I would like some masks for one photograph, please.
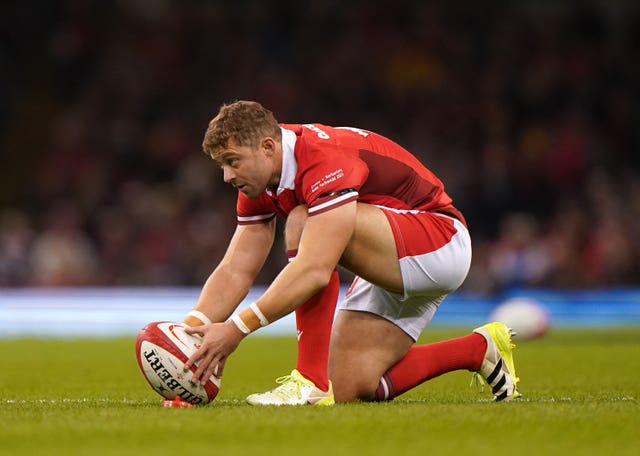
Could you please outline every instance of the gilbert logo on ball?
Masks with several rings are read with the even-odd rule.
[[[220,378],[213,375],[209,378],[204,386],[199,383],[192,383],[190,379],[198,366],[192,366],[190,370],[185,372],[184,365],[189,358],[200,346],[202,340],[201,336],[186,334],[184,324],[166,321],[150,323],[140,330],[136,340],[136,358],[143,375],[149,384],[154,390],[167,399],[173,400],[179,397],[184,401],[194,405],[202,405],[211,402],[218,394],[221,382]]]
[[[489,316],[489,320],[502,322],[515,331],[514,340],[524,340],[535,339],[543,336],[549,330],[551,322],[549,313],[541,303],[534,299],[525,297],[517,297],[506,300],[494,309]]]

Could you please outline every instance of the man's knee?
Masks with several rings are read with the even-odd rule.
[[[379,377],[373,377],[360,370],[356,372],[351,369],[347,370],[335,369],[330,373],[330,378],[332,382],[336,402],[370,401],[374,399],[376,390],[379,382]]]
[[[308,209],[306,205],[297,206],[288,214],[285,225],[285,248],[288,250],[297,249],[298,247],[305,224],[308,217]]]

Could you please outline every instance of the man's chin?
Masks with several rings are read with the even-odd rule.
[[[251,192],[250,189],[242,189],[237,190],[241,193],[243,193],[246,197],[251,199],[255,198],[260,195],[253,194],[255,193],[253,192]]]

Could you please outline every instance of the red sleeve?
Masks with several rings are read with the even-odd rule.
[[[277,216],[274,210],[272,201],[264,194],[257,198],[250,199],[240,192],[239,191],[237,202],[237,220],[239,225],[243,225],[265,223]]]
[[[337,148],[325,146],[321,149],[315,149],[305,154],[303,160],[299,160],[299,180],[296,185],[300,190],[308,207],[309,215],[314,215],[358,199],[360,188],[366,180],[369,172],[367,165],[354,154],[350,154]]]

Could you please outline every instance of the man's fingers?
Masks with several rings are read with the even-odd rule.
[[[200,360],[203,356],[206,350],[201,347],[193,353],[189,359],[185,362],[184,369],[185,373],[187,371]]]
[[[211,325],[201,325],[203,326],[185,327],[185,331],[189,334],[199,334],[206,337],[202,344],[189,358],[184,365],[184,371],[186,372],[196,366],[191,378],[191,382],[196,383],[206,384],[207,380],[213,375],[221,377],[224,366],[224,354],[214,348],[216,345],[215,341],[209,340],[207,336],[211,337],[210,329]]]
[[[206,328],[205,324],[200,326],[192,326],[194,327],[189,326],[185,326],[185,332],[192,335],[195,334],[199,334],[200,336],[204,336],[204,329]]]
[[[219,378],[220,374],[217,374],[219,365],[221,361],[218,360],[221,358],[216,357],[210,362],[205,372],[205,374],[201,381],[201,382],[204,386],[208,380],[211,376],[215,375]]]
[[[213,372],[214,375],[219,378],[223,378],[222,377],[226,362],[226,358],[222,358],[215,366]]]
[[[211,354],[207,354],[199,361],[197,368],[192,377],[192,380],[194,383],[199,382],[205,384],[207,379],[211,376],[211,372],[207,375],[210,369],[212,371],[215,365],[213,362],[216,358]]]

